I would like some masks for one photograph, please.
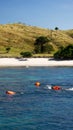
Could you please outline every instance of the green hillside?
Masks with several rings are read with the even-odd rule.
[[[24,52],[28,51],[30,52],[34,52],[34,43],[37,37],[42,36],[47,36],[50,41],[48,44],[51,44],[53,46],[53,50],[51,54],[43,54],[46,55],[53,55],[54,52],[58,50],[61,46],[66,46],[70,44],[73,44],[73,30],[51,30],[37,27],[33,26],[28,26],[24,24],[18,23],[14,23],[16,24],[8,24],[2,25],[1,23],[0,28],[0,57],[20,57],[20,52],[24,51]],[[9,47],[10,47],[10,49],[9,53],[6,52],[6,48]],[[35,55],[36,54],[32,55],[35,56]]]

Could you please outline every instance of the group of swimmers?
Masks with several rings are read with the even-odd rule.
[[[49,85],[47,85],[47,88],[53,90],[66,90],[73,91],[73,87],[69,88],[63,88],[57,85],[53,86]],[[41,83],[40,85],[40,82],[36,82],[35,85],[36,87],[40,87]]]
[[[53,86],[47,85],[48,89],[57,90],[72,90],[73,92],[73,88],[65,89],[61,88],[63,87],[57,86]],[[6,94],[11,95],[15,95],[17,93],[13,91],[8,90],[10,91],[6,91]],[[35,84],[33,84],[37,87],[40,87],[41,85],[41,83],[39,82],[35,82]]]
[[[61,90],[63,89],[59,86],[48,86],[49,89],[56,90]],[[40,82],[36,82],[35,85],[37,87],[39,87],[41,85]]]

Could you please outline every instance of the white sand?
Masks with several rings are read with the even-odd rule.
[[[57,61],[49,58],[23,58],[19,59],[15,58],[0,58],[0,67],[14,66],[27,66],[25,67],[34,66],[73,66],[73,60]]]

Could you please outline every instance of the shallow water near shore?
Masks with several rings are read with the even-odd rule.
[[[72,130],[73,128],[73,89],[67,90],[64,89],[66,89],[73,88],[73,67],[27,67],[29,68],[21,67],[16,68],[12,67],[14,68],[0,68],[0,130]],[[65,90],[53,91],[55,90],[49,90],[47,86],[47,85],[52,86],[56,85],[60,86]],[[16,92],[16,94],[14,95],[7,95],[6,92],[7,90],[11,90]],[[37,87],[34,85],[36,81],[38,81],[41,83],[40,87]]]

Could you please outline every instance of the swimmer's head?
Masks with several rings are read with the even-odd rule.
[[[37,87],[41,86],[40,85],[40,82],[36,82],[35,85]]]

